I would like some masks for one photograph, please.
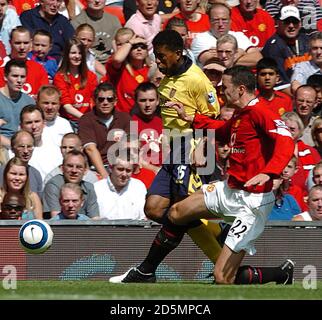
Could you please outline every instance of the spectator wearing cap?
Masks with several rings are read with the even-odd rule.
[[[280,10],[283,6],[290,5],[296,6],[299,10],[303,23],[303,30],[308,36],[313,34],[317,30],[322,31],[322,4],[321,0],[267,0],[265,4],[265,9],[273,18],[277,17]]]
[[[278,17],[277,26],[277,31],[267,42],[262,51],[263,56],[272,58],[277,62],[279,73],[281,80],[277,85],[278,89],[282,90],[291,95],[290,85],[290,81],[293,71],[293,70],[297,63],[310,60],[308,42],[308,38],[305,34],[300,33],[301,25],[301,20],[298,8],[294,6],[283,6]]]

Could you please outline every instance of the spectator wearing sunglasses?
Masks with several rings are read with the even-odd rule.
[[[129,113],[135,104],[134,92],[138,85],[143,82],[148,81],[148,75],[149,67],[146,63],[148,55],[148,48],[146,42],[146,40],[134,34],[133,30],[128,28],[122,28],[117,31],[113,44],[114,48],[114,53],[107,62],[106,66],[107,76],[116,89],[117,96],[118,100],[116,104],[116,108],[117,110]]]
[[[25,208],[26,204],[25,199],[23,195],[19,194],[9,193],[10,192],[6,193],[1,204],[0,219],[3,220],[26,220],[33,219],[34,217],[32,213],[30,212],[25,211]]]
[[[107,169],[109,165],[107,155],[110,147],[121,139],[125,135],[129,133],[130,129],[130,115],[126,113],[115,110],[116,102],[117,104],[116,90],[112,84],[105,82],[98,85],[95,90],[94,93],[95,106],[91,112],[85,114],[79,121],[79,135],[82,141],[85,153],[87,154],[92,169],[96,171],[102,178],[106,178],[108,175]]]

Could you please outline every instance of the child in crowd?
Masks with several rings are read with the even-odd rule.
[[[31,60],[35,61],[43,65],[46,70],[48,74],[49,81],[51,82],[55,75],[57,71],[58,67],[56,59],[48,55],[48,54],[52,47],[53,40],[52,36],[48,31],[44,30],[37,30],[34,34],[32,40],[32,51],[28,53],[27,58]]]
[[[256,66],[257,72],[257,86],[258,92],[257,92],[259,100],[264,104],[265,103],[266,107],[270,109],[274,112],[281,116],[286,112],[290,112],[293,111],[292,102],[291,97],[281,91],[273,90],[279,80],[278,67],[276,61],[270,58],[264,58],[259,60]]]
[[[89,24],[85,23],[78,26],[75,31],[75,36],[82,42],[85,47],[86,53],[86,58],[87,66],[90,71],[94,73],[96,73],[99,78],[103,77],[106,73],[105,66],[97,60],[96,59],[94,54],[91,50],[91,48],[95,40],[95,31],[93,27]]]
[[[54,78],[53,83],[61,92],[61,105],[60,114],[64,117],[69,120],[75,132],[78,132],[78,121],[83,115],[91,110],[93,106],[93,93],[97,85],[97,78],[95,74],[88,70],[86,62],[86,53],[85,48],[81,41],[74,37],[66,46],[64,52],[60,68]]]

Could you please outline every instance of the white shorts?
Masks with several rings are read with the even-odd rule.
[[[248,254],[253,255],[257,252],[254,246],[255,240],[262,234],[269,215],[274,205],[275,199],[273,192],[263,193],[250,193],[243,190],[233,189],[229,188],[226,181],[219,181],[213,184],[207,184],[202,186],[206,206],[210,212],[217,216],[222,218],[228,223],[233,223],[225,241],[225,243],[229,248],[235,252],[239,252],[244,249]]]

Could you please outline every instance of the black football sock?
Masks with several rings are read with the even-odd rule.
[[[243,266],[238,269],[235,280],[235,284],[263,284],[271,282],[282,283],[288,278],[287,273],[279,267],[257,267],[247,266]]]
[[[154,273],[159,265],[169,253],[179,245],[182,240],[187,228],[186,226],[181,226],[173,224],[168,218],[164,220],[165,223],[159,231],[156,236],[150,248],[148,255],[138,268],[142,273]]]

